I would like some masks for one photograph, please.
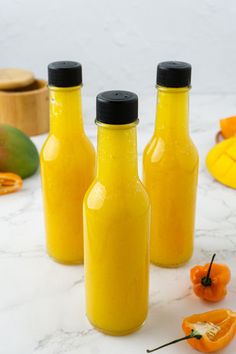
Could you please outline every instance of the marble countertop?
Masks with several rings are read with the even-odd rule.
[[[219,95],[205,96],[191,95],[191,132],[200,154],[200,168],[196,227],[195,250],[192,260],[180,269],[162,269],[151,265],[150,284],[150,306],[149,315],[144,325],[137,333],[124,337],[110,337],[99,333],[90,326],[85,315],[84,277],[82,266],[64,266],[53,262],[45,252],[44,232],[40,180],[39,173],[25,181],[21,192],[1,197],[0,202],[0,354],[119,354],[123,353],[134,354],[144,354],[146,348],[152,348],[183,335],[181,324],[184,316],[223,307],[236,309],[236,192],[219,184],[208,175],[204,163],[206,153],[214,143],[214,136],[218,128],[218,119],[236,113],[236,95]],[[229,286],[229,295],[219,304],[212,305],[201,301],[192,293],[189,277],[189,269],[195,264],[209,262],[213,252],[217,253],[217,262],[227,262],[232,271],[232,280]],[[140,120],[138,141],[140,158],[143,149],[151,135],[153,126],[155,99],[143,98],[140,104]],[[161,353],[189,354],[195,351],[184,342],[162,349]],[[94,100],[88,98],[83,101],[86,122],[94,116]],[[93,124],[86,124],[86,131],[95,143],[96,129]],[[33,139],[39,150],[46,136],[40,136]],[[236,346],[236,341],[222,352],[230,354]]]

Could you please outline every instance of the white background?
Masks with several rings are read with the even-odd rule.
[[[181,325],[183,317],[221,307],[235,310],[236,280],[236,200],[234,191],[219,184],[206,173],[205,162],[206,154],[214,144],[219,118],[236,113],[236,0],[115,0],[0,0],[0,66],[17,66],[32,69],[38,77],[46,77],[46,65],[53,60],[72,59],[82,61],[84,72],[84,95],[89,97],[83,97],[85,117],[89,118],[88,135],[95,144],[96,138],[94,96],[101,90],[120,88],[133,90],[140,95],[140,120],[138,140],[139,158],[152,133],[155,113],[155,97],[154,90],[156,66],[159,61],[173,59],[190,61],[193,66],[193,94],[191,100],[191,133],[200,155],[199,181],[195,249],[191,262],[181,268],[169,270],[151,266],[150,293],[150,310],[146,323],[139,332],[123,338],[104,336],[92,329],[85,318],[84,276],[82,267],[66,267],[50,261],[45,251],[43,214],[39,173],[25,180],[22,192],[1,196],[0,210],[0,354],[145,354],[145,350],[165,343],[183,335]],[[214,305],[201,301],[193,294],[189,278],[189,271],[192,266],[209,262],[213,252],[217,252],[217,262],[228,264],[232,272],[232,279],[228,288],[228,295],[222,303]],[[183,342],[163,350],[159,354],[198,354]],[[235,353],[235,340],[221,353],[228,354]],[[45,136],[38,136],[34,140],[40,150]]]
[[[32,69],[38,77],[46,78],[47,74],[46,66],[50,61],[69,59],[80,61],[83,65],[84,83],[84,95],[96,95],[100,90],[115,89],[129,89],[143,95],[153,95],[153,89],[155,82],[156,66],[159,61],[176,59],[190,62],[193,67],[193,93],[236,93],[236,0],[230,0],[116,0],[0,0],[0,67],[22,67]]]

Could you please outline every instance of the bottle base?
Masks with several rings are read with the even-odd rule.
[[[75,260],[71,261],[70,259],[70,261],[66,260],[62,260],[57,258],[53,256],[48,253],[48,255],[53,261],[62,265],[74,266],[75,265],[83,265],[84,262],[82,258],[82,260]]]
[[[88,319],[91,325],[98,331],[106,335],[118,337],[121,336],[125,336],[133,333],[137,331],[143,326],[144,322],[137,326],[133,328],[123,331],[112,331],[105,329],[101,328],[93,323],[87,316]]]
[[[160,262],[152,261],[151,259],[151,264],[155,265],[156,266],[163,268],[179,268],[183,266],[188,263],[191,258],[190,258],[185,261],[183,261],[179,263],[175,263],[165,264]]]

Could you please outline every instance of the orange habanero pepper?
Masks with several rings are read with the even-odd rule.
[[[10,193],[17,191],[22,188],[23,182],[20,176],[17,175],[13,173],[0,172],[0,195],[2,195]]]
[[[214,254],[210,263],[203,266],[198,265],[191,269],[190,273],[190,277],[193,284],[193,289],[196,295],[201,298],[208,301],[215,302],[219,301],[223,299],[227,293],[226,287],[230,279],[231,275],[230,270],[226,265],[213,263],[216,254]]]
[[[225,118],[220,120],[220,122],[221,132],[224,138],[226,139],[236,135],[236,116],[232,116],[232,117]]]
[[[186,336],[163,345],[157,348],[151,350],[147,350],[147,353],[150,353],[167,346],[181,341],[187,340],[190,345],[195,349],[199,351],[204,353],[208,353],[215,352],[222,349],[230,343],[236,333],[236,313],[226,309],[220,309],[200,314],[196,314],[186,318],[183,321],[182,327],[186,335]]]

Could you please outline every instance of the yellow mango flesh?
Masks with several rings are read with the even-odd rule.
[[[210,173],[215,179],[223,184],[235,189],[236,189],[236,137],[232,137],[234,138],[227,139],[218,144],[211,149],[207,156],[206,160],[206,164],[207,168]]]

